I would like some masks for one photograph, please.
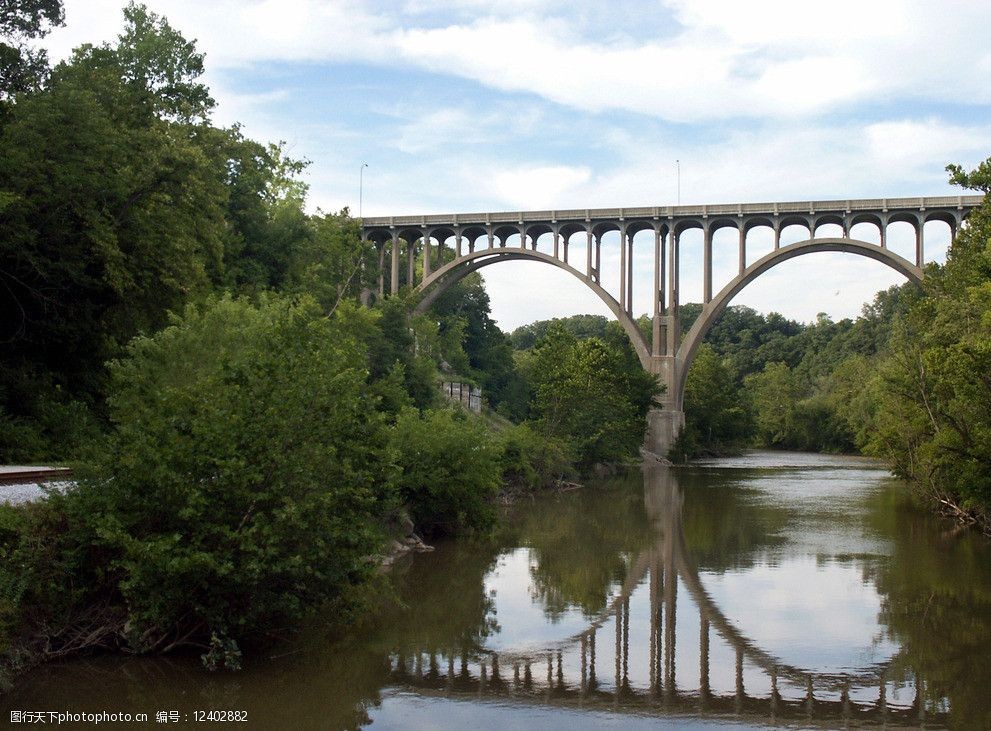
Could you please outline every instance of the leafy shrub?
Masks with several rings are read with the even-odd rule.
[[[558,480],[573,473],[573,468],[566,444],[559,439],[542,434],[525,423],[507,429],[500,437],[500,464],[502,480],[508,486],[530,490],[546,487]]]
[[[406,409],[399,415],[391,432],[391,444],[399,468],[398,485],[399,495],[406,503],[415,526],[428,535],[452,534],[490,527],[496,518],[492,503],[500,483],[499,450],[485,426],[459,409],[432,410],[421,413],[414,409]]]
[[[370,573],[366,557],[378,547],[375,517],[389,501],[384,432],[365,390],[365,353],[344,326],[322,317],[312,301],[263,300],[259,307],[225,297],[202,308],[191,307],[166,330],[131,342],[127,358],[112,365],[113,387],[110,406],[114,429],[93,470],[71,495],[99,542],[111,555],[113,576],[126,606],[129,642],[138,650],[164,650],[188,640],[216,636],[222,644],[283,620],[292,620],[328,600],[337,599]]]

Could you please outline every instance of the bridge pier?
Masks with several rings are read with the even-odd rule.
[[[678,397],[678,362],[675,355],[652,355],[649,360],[648,366],[650,371],[665,389],[661,399],[660,407],[651,409],[647,415],[647,428],[644,447],[646,451],[661,457],[666,457],[685,424],[685,416]],[[664,317],[669,321],[674,318]],[[668,328],[672,323],[667,322]]]
[[[685,424],[685,416],[683,410],[670,408],[656,408],[649,411],[647,417],[647,430],[645,442],[645,450],[661,457],[666,457]]]

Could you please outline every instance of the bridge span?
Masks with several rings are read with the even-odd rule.
[[[840,252],[867,257],[883,263],[914,282],[922,282],[925,262],[924,224],[933,220],[947,223],[953,238],[969,214],[983,202],[983,196],[927,197],[586,209],[369,217],[362,219],[362,238],[375,243],[379,253],[379,295],[385,296],[388,271],[388,294],[398,293],[402,285],[413,289],[419,296],[418,310],[425,310],[441,293],[468,274],[500,261],[529,260],[553,265],[575,276],[602,300],[624,328],[644,368],[655,375],[665,388],[661,406],[649,413],[646,449],[665,456],[684,423],[683,400],[686,375],[700,343],[732,298],[757,277],[783,261],[813,252]],[[678,318],[682,234],[691,229],[701,230],[703,311],[688,333],[681,335]],[[633,301],[634,269],[633,236],[645,230],[653,233],[652,334],[645,339],[634,320]],[[738,267],[736,276],[718,292],[713,292],[713,235],[722,228],[738,230]],[[910,259],[893,252],[887,245],[889,226],[907,222],[915,231],[914,256]],[[620,271],[607,278],[602,270],[601,246],[604,234],[619,232]],[[773,251],[755,261],[747,261],[748,235],[761,227],[773,232]],[[796,224],[809,232],[806,240],[782,246],[781,231]],[[876,227],[878,244],[853,238],[850,231],[860,223]],[[838,237],[818,237],[820,227],[838,224],[843,234]],[[585,251],[581,262],[569,256],[569,248],[577,240]],[[512,237],[519,237],[516,246],[507,245]]]

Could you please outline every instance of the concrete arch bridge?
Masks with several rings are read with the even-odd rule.
[[[945,222],[954,236],[972,210],[979,206],[984,196],[954,196],[625,208],[370,217],[362,220],[362,237],[379,247],[379,295],[389,294],[400,291],[400,273],[405,257],[405,282],[420,295],[418,309],[424,310],[445,290],[471,272],[502,261],[531,260],[559,267],[589,287],[606,305],[626,331],[644,368],[666,386],[661,406],[649,415],[646,449],[664,456],[684,424],[683,400],[686,375],[699,345],[721,312],[744,287],[780,262],[814,252],[839,252],[871,258],[885,264],[912,281],[920,282],[924,275],[925,253],[924,225],[931,220]],[[703,312],[683,338],[678,325],[682,235],[693,228],[701,231]],[[633,310],[634,236],[646,230],[653,234],[652,336],[649,343],[635,323]],[[713,292],[713,236],[724,227],[738,231],[738,271],[719,292]],[[887,247],[889,226],[907,222],[915,231],[915,256],[908,260]],[[759,227],[773,231],[773,251],[751,263],[747,257],[748,236]],[[602,269],[602,238],[613,231],[619,234],[619,271],[606,276]],[[794,224],[808,231],[808,239],[781,246],[781,231]],[[861,223],[876,227],[878,244],[851,237],[850,231]],[[819,228],[831,224],[841,227],[840,237],[818,237]],[[585,248],[582,262],[569,257],[569,248],[576,239]],[[416,265],[417,256],[422,256],[422,272]],[[518,237],[518,244],[510,247],[509,240]]]

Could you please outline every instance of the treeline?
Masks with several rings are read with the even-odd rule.
[[[892,329],[918,294],[915,285],[907,284],[878,293],[855,320],[833,321],[822,313],[814,323],[802,324],[773,313],[765,316],[743,306],[729,307],[712,328],[689,371],[685,394],[686,428],[675,449],[679,460],[703,454],[720,454],[751,446],[823,452],[856,452],[863,447],[859,433],[862,428],[856,409],[860,403],[858,396],[875,361],[885,352]],[[684,306],[684,325],[689,327],[702,308],[697,303]]]
[[[863,375],[862,367],[884,350],[894,321],[915,295],[912,284],[880,292],[857,319],[834,322],[822,313],[813,324],[804,324],[773,313],[765,315],[745,306],[730,306],[714,324],[697,354],[687,378],[685,398],[686,426],[672,456],[681,461],[704,455],[720,455],[755,446],[829,452],[852,452],[857,450],[856,429],[846,421],[850,390]],[[617,348],[626,347],[632,359],[636,358],[619,324],[602,316],[578,315],[572,317],[533,323],[516,329],[509,338],[525,360],[525,352],[549,332],[558,328],[578,339],[597,338],[616,343]],[[678,309],[682,333],[687,332],[703,309],[700,303],[686,303]],[[637,322],[647,338],[650,334],[650,321],[644,316]]]
[[[280,145],[263,145],[211,122],[214,101],[201,81],[203,55],[164,19],[133,3],[124,10],[125,28],[116,43],[82,47],[52,70],[27,42],[62,20],[60,2],[19,0],[2,16],[3,54],[13,72],[0,78],[0,384],[0,462],[68,460],[76,465],[77,486],[24,506],[0,505],[0,669],[98,647],[150,653],[195,646],[210,666],[239,664],[242,645],[319,609],[328,620],[345,618],[359,604],[387,542],[410,528],[428,537],[485,530],[493,524],[499,489],[535,490],[596,465],[636,456],[655,386],[616,338],[580,341],[555,329],[520,358],[492,319],[480,276],[473,273],[446,292],[426,315],[415,315],[411,293],[377,299],[377,252],[347,213],[306,212],[305,161],[291,160]],[[442,373],[482,385],[490,409],[482,420],[445,404],[437,388]]]

